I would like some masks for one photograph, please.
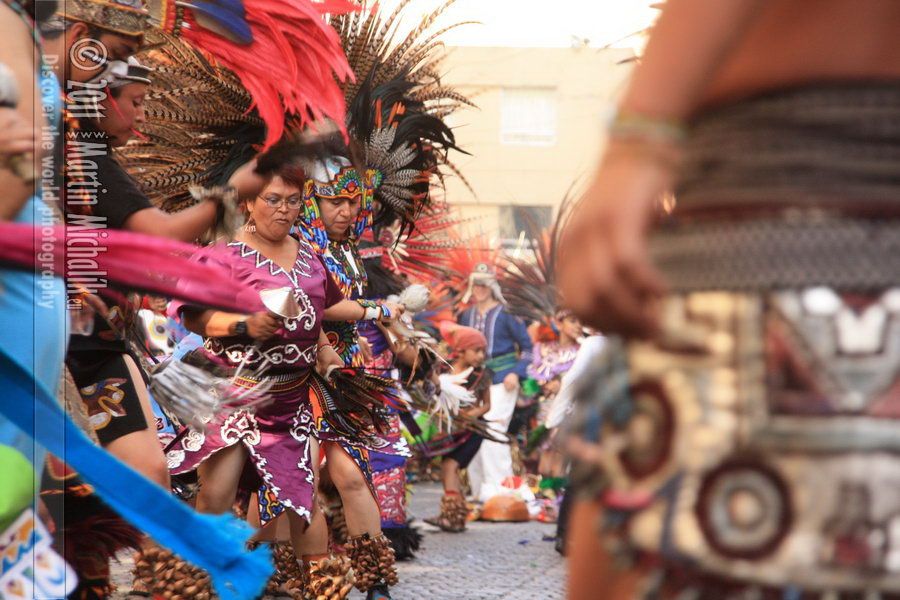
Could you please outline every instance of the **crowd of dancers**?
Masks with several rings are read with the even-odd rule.
[[[34,299],[37,274],[4,271],[3,318],[47,330],[3,338],[10,372],[18,368],[26,396],[38,390],[53,420],[24,413],[3,423],[19,430],[4,447],[23,461],[17,473],[23,490],[38,488],[40,521],[26,502],[8,511],[9,536],[28,526],[38,533],[46,569],[20,569],[15,580],[19,588],[88,599],[110,595],[109,565],[118,551],[135,549],[132,594],[171,598],[250,597],[265,590],[301,598],[344,598],[354,586],[372,598],[388,598],[398,578],[394,560],[412,558],[422,536],[406,514],[407,460],[438,467],[445,494],[429,523],[447,532],[463,532],[471,512],[465,493],[482,500],[498,495],[525,463],[519,450],[551,402],[584,334],[578,321],[556,306],[551,263],[506,260],[484,240],[462,238],[455,214],[441,194],[443,177],[458,176],[451,155],[460,150],[445,118],[470,101],[441,82],[442,47],[430,29],[441,8],[403,35],[398,30],[402,9],[387,15],[368,3],[250,2],[191,8],[167,1],[148,9],[138,0],[74,0],[60,3],[7,1],[3,6],[10,32],[30,33],[20,56],[39,56],[33,65],[13,65],[14,85],[33,92],[49,137],[46,152],[29,148],[39,166],[18,208],[18,222],[38,225],[6,230],[26,251],[18,264],[31,268],[46,237],[51,303]],[[536,257],[554,244],[535,232],[535,245],[520,249]],[[555,478],[564,481],[560,465],[543,456]],[[15,305],[15,281],[22,285],[22,305]],[[39,73],[39,87],[21,71]]]
[[[398,578],[395,560],[414,557],[422,532],[406,512],[407,482],[434,467],[445,493],[427,524],[461,534],[475,512],[488,520],[559,519],[558,548],[570,560],[570,598],[887,599],[900,597],[897,416],[900,324],[896,168],[900,145],[900,9],[894,0],[787,0],[667,1],[608,128],[609,143],[580,201],[564,200],[554,225],[512,252],[461,236],[443,181],[464,176],[453,164],[460,147],[446,118],[471,101],[442,82],[441,6],[404,30],[405,0],[391,14],[359,1],[4,0],[0,7],[0,238],[0,382],[0,598],[108,597],[110,559],[128,547],[135,552],[133,595],[169,598],[255,598],[266,592],[316,599],[345,598],[355,586],[371,599],[389,598]]]

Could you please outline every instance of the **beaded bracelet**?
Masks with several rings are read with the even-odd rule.
[[[680,120],[652,117],[636,113],[618,112],[610,124],[608,130],[609,137],[613,139],[655,144],[663,144],[680,145],[684,143],[688,135],[687,128]]]
[[[365,312],[362,320],[380,320],[384,318],[390,318],[390,310],[383,305],[381,305],[373,301],[365,299],[359,299],[355,300],[365,309]]]

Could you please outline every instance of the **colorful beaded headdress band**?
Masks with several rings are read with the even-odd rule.
[[[329,238],[318,204],[318,199],[347,199],[360,198],[360,211],[355,223],[351,227],[350,238],[356,240],[372,225],[374,191],[381,180],[379,173],[372,169],[365,171],[365,177],[361,178],[358,172],[347,159],[340,157],[332,157],[315,163],[309,171],[309,177],[304,184],[303,195],[304,205],[300,217],[300,227],[306,239],[319,251],[324,251],[328,247]]]

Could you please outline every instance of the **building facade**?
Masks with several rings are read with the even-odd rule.
[[[459,145],[472,156],[455,155],[454,163],[470,184],[471,190],[456,176],[447,179],[447,198],[468,221],[465,226],[469,234],[499,235],[507,244],[513,243],[531,219],[541,225],[548,224],[561,200],[573,186],[586,180],[594,166],[603,142],[603,132],[617,95],[621,93],[631,70],[633,52],[629,49],[456,47],[449,50],[445,81],[471,98],[478,107],[459,111],[450,117]]]

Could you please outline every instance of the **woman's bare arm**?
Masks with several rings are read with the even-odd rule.
[[[246,318],[246,315],[210,310],[199,312],[197,311],[185,310],[183,314],[183,323],[186,329],[205,337],[225,337],[229,335],[234,324]]]
[[[270,313],[263,311],[248,315],[212,310],[199,311],[186,309],[183,313],[183,323],[186,329],[205,337],[224,337],[235,335],[235,327],[238,322],[246,322],[248,335],[252,338],[259,340],[265,340],[272,336],[279,325],[278,319]]]
[[[343,300],[325,309],[324,314],[324,319],[328,321],[358,321],[364,319],[366,311],[364,307],[356,301],[348,300]]]
[[[621,103],[621,109],[625,112],[663,118],[682,119],[688,117],[711,80],[740,41],[764,4],[765,0],[668,0],[651,34],[640,64],[636,69]]]

